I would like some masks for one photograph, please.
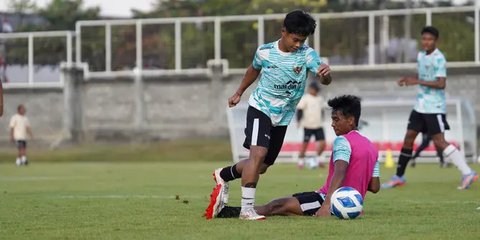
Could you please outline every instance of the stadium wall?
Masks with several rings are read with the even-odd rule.
[[[62,141],[85,142],[108,141],[153,141],[184,138],[213,137],[226,137],[228,133],[225,109],[227,105],[227,98],[235,91],[244,74],[239,73],[222,76],[221,71],[213,71],[212,75],[202,74],[193,75],[183,74],[154,77],[91,78],[86,79],[81,69],[63,69],[65,88],[29,88],[5,89],[5,115],[0,122],[0,134],[2,142],[8,142],[8,121],[10,116],[14,114],[19,103],[24,103],[27,107],[30,120],[37,139],[36,143],[54,146]],[[406,74],[415,74],[414,69],[333,70],[334,83],[323,89],[322,94],[327,98],[342,94],[355,94],[365,98],[369,97],[398,98],[415,96],[415,88],[401,88],[396,86],[395,80]],[[448,95],[461,97],[471,101],[475,107],[477,118],[480,117],[480,98],[477,93],[480,92],[480,67],[459,67],[449,69],[448,85],[447,89]],[[247,100],[250,92],[244,94],[243,100]]]

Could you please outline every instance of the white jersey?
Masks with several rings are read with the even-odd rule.
[[[305,94],[302,98],[296,108],[303,111],[303,115],[300,123],[302,127],[309,129],[317,129],[323,127],[322,116],[322,111],[324,104],[324,99],[320,96],[314,96],[310,94]]]
[[[27,138],[27,128],[31,126],[27,117],[19,114],[18,113],[14,115],[11,118],[9,126],[13,131],[14,137],[13,135],[15,141],[22,140],[26,140]]]

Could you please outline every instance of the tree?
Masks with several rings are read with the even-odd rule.
[[[48,30],[75,30],[75,23],[80,20],[94,20],[100,18],[100,7],[93,7],[85,8],[83,0],[53,0],[43,8],[39,9],[38,14],[49,22]]]

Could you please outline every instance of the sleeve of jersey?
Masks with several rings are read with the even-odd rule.
[[[346,138],[342,136],[340,136],[335,139],[333,146],[333,161],[342,160],[348,163],[349,163],[351,155],[351,148],[350,144]]]
[[[435,67],[435,77],[446,77],[446,61],[444,57],[443,56],[436,58]]]
[[[375,166],[373,172],[372,177],[380,177],[380,167],[378,159],[375,164]]]
[[[305,97],[302,97],[300,101],[297,106],[297,110],[298,109],[302,110],[305,109],[306,105]]]
[[[315,74],[316,74],[319,67],[323,62],[322,61],[318,54],[312,49],[310,48],[307,52],[306,63],[307,69],[311,72]]]
[[[256,51],[252,64],[252,67],[257,70],[261,70],[262,68],[262,60],[263,62],[261,51],[261,47],[259,47]]]

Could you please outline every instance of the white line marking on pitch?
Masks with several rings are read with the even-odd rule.
[[[85,179],[85,177],[75,176],[59,176],[55,177],[45,176],[24,176],[26,177],[12,176],[8,177],[4,176],[5,177],[0,177],[0,181],[33,181],[52,180],[58,180],[77,179]]]
[[[132,198],[141,199],[176,199],[177,197],[178,196],[166,195],[63,195],[61,196],[54,197],[52,198],[69,199],[128,199]],[[200,199],[204,197],[199,196],[187,196],[179,195],[179,200],[186,199],[184,200],[191,199]]]

